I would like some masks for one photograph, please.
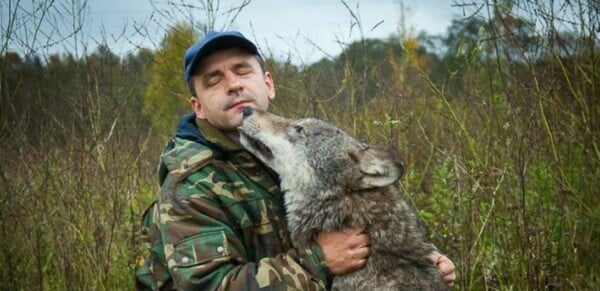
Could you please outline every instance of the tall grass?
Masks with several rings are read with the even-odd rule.
[[[592,290],[600,287],[600,195],[600,149],[599,58],[596,39],[568,56],[559,48],[544,42],[538,49],[548,52],[546,58],[528,57],[523,51],[518,61],[498,48],[516,39],[489,30],[490,36],[456,56],[461,65],[457,70],[444,71],[441,79],[435,77],[435,59],[419,52],[419,39],[408,34],[386,40],[397,46],[373,60],[362,54],[344,54],[315,66],[300,67],[270,59],[268,66],[276,78],[278,96],[272,107],[275,112],[289,117],[315,116],[330,120],[370,143],[397,149],[408,170],[400,182],[404,193],[419,212],[429,239],[457,265],[457,290]],[[70,94],[60,102],[42,89],[32,90],[22,108],[8,102],[13,94],[41,86],[23,86],[26,76],[13,87],[2,87],[0,138],[0,290],[132,290],[134,274],[145,255],[136,233],[143,210],[156,196],[155,166],[165,133],[152,131],[146,118],[138,116],[140,92],[132,86],[144,82],[139,75],[134,79],[117,79],[122,73],[103,63],[90,63],[73,74],[57,73],[51,63],[40,72],[49,80],[73,86],[59,93]],[[15,77],[3,62],[1,80]],[[357,46],[367,48],[373,43],[363,39]]]
[[[600,111],[597,84],[600,76],[596,37],[592,46],[581,43],[571,44],[578,49],[567,58],[561,48],[546,42],[538,42],[536,50],[547,52],[545,59],[527,55],[526,50],[507,52],[498,48],[517,41],[515,34],[497,34],[488,27],[488,38],[480,40],[478,45],[467,51],[459,73],[449,71],[446,83],[432,80],[426,60],[410,51],[416,40],[409,36],[400,39],[406,52],[400,60],[391,55],[382,58],[375,64],[361,68],[355,66],[357,60],[348,54],[335,61],[343,67],[337,74],[312,72],[302,76],[302,82],[316,86],[299,86],[291,79],[279,80],[285,87],[279,89],[279,103],[291,99],[289,106],[279,104],[275,110],[287,116],[315,115],[330,120],[367,141],[399,150],[408,170],[401,183],[406,197],[414,203],[423,220],[430,239],[457,264],[457,288],[467,290],[589,290],[598,288],[600,267],[596,259],[600,254],[600,198],[598,194],[600,173],[599,124]],[[333,94],[321,96],[318,82],[324,75],[336,79]],[[317,104],[318,110],[299,112],[298,99],[306,104]],[[367,82],[376,82],[379,86],[375,94],[367,89]],[[496,22],[508,21],[500,16],[496,15]],[[539,36],[547,35],[542,29]]]

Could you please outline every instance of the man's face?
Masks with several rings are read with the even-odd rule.
[[[275,93],[273,80],[270,72],[263,72],[258,61],[255,56],[241,49],[233,48],[218,51],[211,54],[200,62],[192,79],[193,84],[197,93],[197,97],[191,97],[191,104],[197,118],[206,119],[215,127],[224,130],[234,130],[242,124],[243,109],[248,106],[264,111],[268,109],[269,102],[274,99]]]

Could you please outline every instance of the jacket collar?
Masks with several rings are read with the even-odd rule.
[[[216,128],[205,119],[196,118],[195,121],[199,130],[209,142],[218,146],[226,151],[236,151],[244,149],[237,143],[233,139],[238,137],[233,134],[228,134]]]
[[[231,138],[238,138],[236,137],[230,136],[221,130],[217,129],[206,120],[197,118],[194,113],[189,113],[184,115],[179,122],[176,133],[176,137],[199,143],[208,147],[219,155],[225,152],[243,150],[243,148]]]

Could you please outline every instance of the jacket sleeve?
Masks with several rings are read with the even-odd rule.
[[[174,194],[164,196],[155,204],[150,232],[155,232],[150,255],[154,257],[146,268],[150,274],[146,276],[146,282],[156,280],[150,284],[153,289],[172,286],[180,290],[287,290],[291,289],[308,290],[323,290],[329,283],[330,279],[321,249],[316,243],[309,247],[291,249],[271,257],[265,257],[256,262],[250,261],[243,237],[230,219],[226,209],[203,193],[197,192],[203,185],[180,184]],[[209,192],[215,189],[202,189]],[[138,279],[138,283],[145,281]]]

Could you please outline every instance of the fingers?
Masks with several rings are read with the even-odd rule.
[[[350,261],[350,265],[349,267],[353,270],[357,270],[363,268],[366,264],[366,257],[365,259],[361,259],[353,261]]]
[[[437,252],[433,252],[427,256],[429,260],[436,264],[441,275],[443,280],[448,286],[453,287],[456,279],[455,267],[453,262],[445,256]]]
[[[317,242],[321,247],[327,264],[331,273],[335,275],[342,275],[359,269],[364,267],[371,252],[369,237],[364,228],[352,228],[337,232],[322,232],[317,235]],[[456,279],[455,267],[452,261],[438,252],[432,252],[426,257],[437,266],[444,282],[450,287],[453,287]]]
[[[359,247],[368,246],[369,244],[369,237],[364,228],[349,228],[342,231],[347,234],[348,243],[350,247],[355,248]]]
[[[441,274],[444,281],[448,286],[453,287],[454,283],[456,279],[455,267],[452,261],[450,261],[447,257],[443,256],[439,259],[437,264]]]
[[[453,287],[455,282],[456,277],[454,273],[453,274],[446,276],[443,277],[443,281],[450,287]]]
[[[369,237],[365,232],[364,228],[353,228],[335,232],[323,232],[318,234],[316,239],[322,250],[327,264],[332,274],[340,275],[362,268],[366,263],[367,259],[370,254]]]
[[[348,261],[349,265],[350,268],[355,269],[359,269],[363,267],[366,263],[367,259],[370,254],[370,248],[366,245],[362,246],[353,250]]]
[[[347,240],[348,245],[346,258],[345,261],[347,265],[350,270],[354,270],[362,268],[366,263],[367,259],[370,254],[369,240],[369,236],[365,232],[365,228],[355,228],[344,230],[349,236]]]

